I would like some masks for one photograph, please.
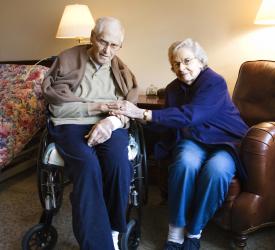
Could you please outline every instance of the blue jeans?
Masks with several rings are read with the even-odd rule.
[[[111,138],[105,142],[93,147],[87,146],[87,140],[83,137],[91,130],[91,125],[61,125],[54,127],[49,125],[49,131],[55,142],[58,150],[65,161],[65,166],[68,171],[73,183],[73,190],[70,197],[72,206],[73,228],[75,236],[80,246],[81,250],[114,250],[111,230],[122,232],[126,232],[126,215],[130,182],[132,177],[132,167],[128,159],[128,151],[127,147],[129,142],[128,135],[128,131],[124,129],[118,129],[112,132]]]
[[[190,234],[199,234],[217,210],[222,204],[227,194],[230,183],[235,173],[236,169],[235,163],[231,155],[225,149],[217,150],[211,150],[206,146],[191,140],[185,139],[178,144],[175,150],[173,161],[169,168],[168,191],[169,219],[169,223],[178,227],[185,227]]]

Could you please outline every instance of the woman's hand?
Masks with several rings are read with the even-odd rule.
[[[137,106],[130,102],[129,101],[123,100],[124,101],[119,101],[107,104],[111,114],[114,115],[123,115],[127,116],[131,118],[143,119],[144,109],[141,109],[137,107]]]

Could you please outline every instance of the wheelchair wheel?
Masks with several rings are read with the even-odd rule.
[[[139,174],[139,179],[141,176],[143,180],[142,187],[142,193],[141,191],[142,197],[142,204],[145,205],[147,204],[148,198],[148,172],[147,161],[147,157],[145,141],[144,136],[143,129],[142,125],[138,123],[137,125],[139,138],[140,151],[141,157],[140,162],[141,160],[141,170]]]
[[[39,153],[39,158],[37,162],[37,179],[38,191],[41,204],[44,209],[53,209],[54,213],[58,211],[62,203],[63,197],[63,168],[59,166],[51,165],[47,165],[43,164],[42,158],[46,149],[49,140],[47,130],[45,130],[42,136],[40,144]]]
[[[120,243],[120,249],[123,250],[135,250],[138,248],[140,240],[140,229],[139,225],[135,219],[133,219],[129,221],[127,225],[127,229],[126,233],[122,234],[122,235]]]
[[[142,206],[147,204],[148,196],[148,177],[147,162],[146,147],[144,139],[143,128],[141,124],[135,121],[132,121],[131,126],[130,125],[131,130],[130,132],[135,139],[135,140],[139,147],[138,150],[138,158],[137,156],[133,162],[132,162],[135,169],[134,172],[134,176],[135,186],[138,193],[138,200],[139,198],[138,205],[139,203],[141,207]]]
[[[43,224],[37,224],[28,231],[24,236],[22,242],[22,249],[25,250],[49,250],[53,249],[57,242],[58,235],[56,229],[52,226],[46,226]]]
[[[51,169],[41,168],[38,172],[38,184],[39,196],[41,204],[44,209],[53,209],[55,213],[56,212],[58,211],[61,206],[63,198],[63,170],[59,167],[51,167]]]

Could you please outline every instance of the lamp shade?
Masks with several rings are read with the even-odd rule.
[[[257,13],[254,23],[257,24],[274,25],[275,25],[275,0],[263,0],[261,5]]]
[[[68,38],[79,39],[89,38],[91,34],[91,31],[95,24],[94,20],[90,11],[87,5],[84,5],[74,4],[72,5],[67,5],[65,8],[57,31],[56,38]]]

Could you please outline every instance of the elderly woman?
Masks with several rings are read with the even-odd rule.
[[[162,157],[173,156],[169,168],[168,191],[169,219],[169,231],[164,250],[181,249],[200,249],[200,238],[203,229],[223,202],[227,194],[232,177],[237,173],[240,177],[245,177],[245,173],[242,168],[237,153],[237,147],[248,128],[241,118],[239,112],[230,99],[225,79],[208,67],[206,54],[199,44],[191,39],[172,43],[169,49],[169,58],[172,70],[178,77],[166,87],[166,108],[159,110],[147,110],[141,109],[126,101],[114,103],[109,105],[113,113],[118,115],[122,114],[132,118],[142,119],[155,125],[166,127],[169,131],[169,137],[159,143],[157,154]]]

